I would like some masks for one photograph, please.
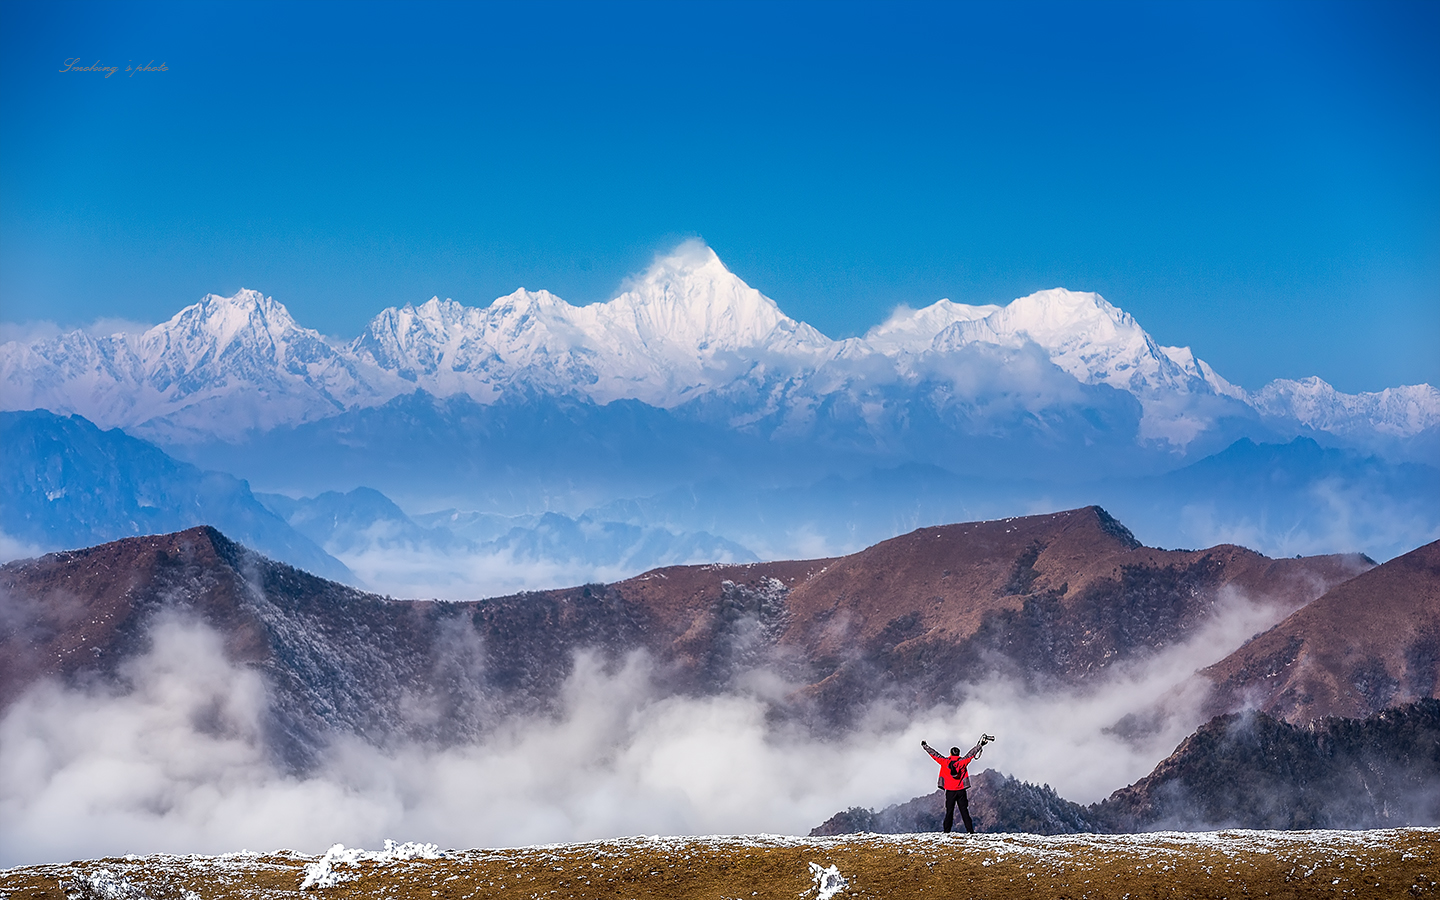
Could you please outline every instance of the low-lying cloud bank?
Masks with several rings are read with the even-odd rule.
[[[754,557],[748,553],[716,552],[688,554],[684,552],[662,555],[618,554],[608,562],[564,553],[530,552],[522,548],[475,548],[447,551],[421,545],[387,545],[378,543],[364,546],[329,550],[357,576],[359,585],[369,590],[400,598],[469,600],[598,583],[614,583],[663,566],[754,562]]]
[[[1040,696],[1001,680],[975,685],[964,705],[908,718],[878,706],[851,732],[820,735],[770,720],[765,697],[788,688],[763,671],[752,673],[741,692],[702,698],[667,695],[649,659],[639,653],[609,672],[595,656],[579,654],[556,715],[506,721],[479,743],[442,747],[411,743],[380,749],[353,737],[336,737],[320,770],[302,777],[289,773],[275,760],[266,741],[268,691],[259,673],[226,662],[219,637],[205,626],[173,614],[156,621],[149,651],[122,666],[121,687],[36,685],[0,720],[0,866],[127,853],[228,851],[285,847],[317,853],[333,842],[375,847],[387,836],[457,847],[521,845],[642,833],[804,833],[842,807],[878,807],[930,791],[935,767],[918,746],[921,737],[938,746],[968,745],[984,730],[1000,736],[981,762],[1026,780],[1050,784],[1071,800],[1093,801],[1143,775],[1196,726],[1204,690],[1194,679],[1195,668],[1274,620],[1274,611],[1233,598],[1229,610],[1193,640],[1083,689]],[[1138,712],[1146,727],[1114,730],[1116,721]]]

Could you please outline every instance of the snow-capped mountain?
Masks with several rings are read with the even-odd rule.
[[[1042,349],[1049,363],[1084,385],[1105,384],[1136,396],[1144,410],[1138,436],[1183,448],[1218,418],[1235,412],[1229,400],[1244,400],[1243,391],[1228,383],[1188,348],[1160,347],[1131,316],[1097,294],[1054,289],[1034,293],[1004,306],[970,306],[943,300],[921,310],[903,310],[864,336],[867,346],[901,360],[902,369],[925,375],[926,363],[982,346],[1013,352],[1032,344]]]
[[[523,386],[561,394],[578,392],[599,403],[630,398],[668,409],[716,386],[733,380],[764,360],[819,360],[834,344],[813,328],[785,316],[774,302],[730,273],[707,246],[686,243],[674,254],[659,260],[632,288],[609,302],[576,307],[545,291],[518,290],[481,310],[434,298],[424,304],[382,311],[350,348],[357,358],[377,368],[393,371],[440,397],[463,393],[483,402],[492,401],[510,387]]]
[[[1195,398],[1237,397],[1237,391],[1185,348],[1159,348],[1131,317],[1094,294],[1047,290],[1005,306],[972,306],[943,300],[919,310],[902,310],[858,340],[835,341],[783,314],[775,303],[728,271],[709,247],[689,243],[658,262],[627,291],[608,303],[575,308],[546,292],[518,291],[481,310],[438,299],[381,313],[351,348],[368,365],[394,372],[440,397],[462,393],[489,403],[514,386],[562,394],[577,393],[599,404],[627,398],[670,409],[704,397],[706,411],[742,428],[770,418],[777,432],[802,432],[815,426],[815,410],[828,398],[843,398],[853,409],[876,411],[875,390],[894,397],[938,378],[936,364],[975,345],[1017,351],[1031,342],[1043,349],[1050,363],[1082,384],[1106,384],[1139,396],[1146,411],[1140,436],[1183,446],[1215,416],[1195,416]],[[867,428],[884,430],[885,423],[862,412]],[[1040,401],[1070,402],[1051,391]]]
[[[299,326],[282,304],[253,290],[241,290],[232,297],[208,296],[140,335],[120,333],[98,338],[79,330],[31,346],[12,342],[0,347],[0,377],[6,410],[41,408],[64,414],[78,413],[101,427],[149,426],[148,430],[176,440],[185,434],[229,436],[327,417],[359,402],[389,399],[379,393],[384,373],[364,370],[349,352],[333,349],[318,332]]]
[[[1411,385],[1352,395],[1343,394],[1318,377],[1313,376],[1299,381],[1284,379],[1274,381],[1248,397],[1250,403],[1265,414],[1281,418],[1292,418],[1313,429],[1340,435],[1351,435],[1371,429],[1393,437],[1409,437],[1440,426],[1440,391],[1428,384]]]
[[[705,245],[690,241],[661,259],[610,302],[576,307],[545,291],[519,290],[480,309],[441,299],[381,311],[354,342],[340,347],[296,323],[281,303],[249,289],[228,298],[211,295],[144,333],[97,338],[79,331],[31,344],[11,342],[0,347],[0,385],[5,409],[41,408],[84,415],[102,426],[135,428],[170,444],[217,437],[227,440],[381,404],[419,389],[441,398],[463,395],[483,404],[537,393],[603,404],[625,399],[773,437],[801,438],[848,428],[857,436],[836,440],[897,446],[918,422],[935,420],[938,428],[997,433],[1021,420],[1049,429],[1070,410],[1107,401],[1090,388],[1110,388],[1137,399],[1143,414],[1130,427],[1132,440],[1182,452],[1221,421],[1257,420],[1359,440],[1368,433],[1406,439],[1440,425],[1440,393],[1426,384],[1364,395],[1342,395],[1318,379],[1274,383],[1251,395],[1229,383],[1187,348],[1160,347],[1129,314],[1093,293],[1048,289],[1001,306],[973,306],[942,300],[921,309],[903,308],[861,338],[836,341],[785,315],[774,301],[744,283]]]
[[[1053,288],[1020,298],[984,317],[957,321],[936,335],[931,347],[940,353],[977,343],[1017,348],[1029,340],[1043,348],[1053,363],[1081,382],[1092,384],[1102,383],[1137,394],[1171,390],[1216,392],[1214,387],[1182,368],[1129,315],[1095,294]]]

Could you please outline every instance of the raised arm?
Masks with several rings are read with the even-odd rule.
[[[922,739],[921,745],[932,758],[938,762],[944,762],[946,758],[929,746],[927,742]]]

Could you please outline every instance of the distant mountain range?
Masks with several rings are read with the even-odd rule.
[[[356,340],[338,345],[295,322],[283,305],[255,291],[206,298],[142,334],[95,337],[79,330],[47,341],[0,346],[0,390],[7,408],[79,413],[102,427],[124,426],[167,443],[228,440],[375,406],[420,389],[438,397],[466,396],[481,404],[538,394],[606,404],[623,399],[781,441],[832,437],[882,455],[919,456],[924,450],[895,448],[914,421],[932,418],[942,427],[965,435],[1030,421],[1040,435],[1063,423],[1066,408],[1110,409],[1126,440],[1179,452],[1196,443],[1215,449],[1233,441],[1231,420],[1278,429],[1288,438],[1303,429],[1362,444],[1432,439],[1440,420],[1440,392],[1428,384],[1395,388],[1373,394],[1343,395],[1316,379],[1275,382],[1252,394],[1228,382],[1187,348],[1161,347],[1127,314],[1095,294],[1049,289],[1002,306],[970,306],[942,300],[920,310],[903,309],[862,337],[835,341],[783,314],[774,302],[730,273],[709,248],[691,242],[659,261],[624,293],[609,302],[575,308],[545,291],[518,291],[482,309],[437,299],[380,312]],[[1133,399],[1109,399],[1107,389]]]
[[[835,475],[802,485],[765,487],[735,475],[722,475],[648,496],[608,502],[588,511],[595,518],[722,534],[769,558],[800,551],[800,536],[831,552],[847,552],[924,525],[1010,516],[1019,512],[1097,503],[1116,513],[1150,544],[1193,548],[1227,541],[1287,557],[1356,549],[1385,560],[1440,537],[1440,468],[1414,463],[1392,463],[1375,456],[1321,446],[1307,437],[1284,444],[1257,444],[1244,437],[1222,451],[1163,474],[1072,483],[1049,481],[1039,472],[1029,478],[1003,478],[918,464],[873,470],[852,476]]]
[[[1254,444],[1245,438],[1220,453],[1162,475],[1070,485],[1034,480],[965,477],[935,466],[914,464],[786,487],[757,486],[742,470],[746,455],[719,453],[726,435],[674,446],[673,463],[686,445],[696,453],[714,453],[710,478],[650,495],[598,503],[578,513],[501,513],[451,507],[412,515],[373,487],[325,491],[311,497],[251,492],[246,482],[175,459],[150,443],[115,429],[104,433],[82,418],[38,411],[0,414],[0,457],[10,478],[0,478],[0,532],[9,558],[199,524],[215,524],[274,557],[350,583],[400,596],[466,599],[558,585],[617,580],[658,566],[848,552],[923,525],[1002,517],[1024,508],[1066,506],[1101,500],[1154,544],[1178,547],[1232,542],[1287,556],[1358,548],[1381,560],[1403,553],[1417,541],[1440,538],[1440,469],[1412,463],[1394,463],[1298,438],[1286,445]],[[539,493],[547,486],[545,471],[568,468],[576,479],[600,479],[643,442],[607,448],[604,434],[580,446],[548,442],[546,409],[498,404],[468,411],[469,437],[396,422],[397,455],[389,459],[336,444],[325,454],[296,443],[286,455],[298,482],[362,476],[366,466],[389,474],[384,486],[404,493],[429,479],[442,497],[447,483],[472,473],[497,493],[490,507],[504,507],[527,487]],[[453,459],[452,444],[468,444],[481,450],[469,458]]]

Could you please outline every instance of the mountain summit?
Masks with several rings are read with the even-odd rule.
[[[1038,292],[1019,299],[983,318],[955,322],[935,337],[935,349],[946,350],[977,343],[1016,347],[1030,340],[1046,350],[1053,363],[1080,381],[1091,384],[1102,383],[1131,392],[1188,386],[1189,380],[1132,317],[1097,294],[1056,288]]]
[[[773,301],[729,271],[711,248],[697,241],[688,241],[666,256],[660,257],[614,301],[582,308],[592,312],[596,320],[631,333],[650,348],[668,345],[687,348],[701,355],[721,350],[738,350],[767,346],[778,333],[791,334],[803,330],[805,338],[822,344],[828,341],[822,334],[786,316]]]

